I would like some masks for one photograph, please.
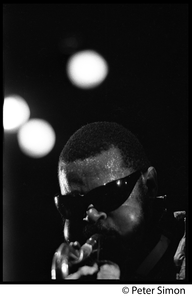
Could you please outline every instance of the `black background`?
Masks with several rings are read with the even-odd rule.
[[[3,205],[4,221],[4,281],[39,282],[50,280],[50,270],[53,253],[62,241],[62,222],[53,202],[53,195],[58,191],[57,172],[58,157],[64,145],[72,133],[84,124],[99,120],[116,121],[128,128],[140,139],[158,173],[159,187],[159,194],[166,194],[173,209],[187,209],[188,123],[188,4],[3,4],[3,38],[4,96],[14,93],[24,97],[31,109],[31,118],[42,118],[50,122],[56,133],[56,144],[52,151],[45,158],[35,159],[24,155],[19,148],[16,134],[4,133],[4,200]],[[72,85],[66,76],[66,64],[71,54],[83,49],[92,49],[98,51],[109,63],[109,75],[99,87],[91,90],[82,90]]]

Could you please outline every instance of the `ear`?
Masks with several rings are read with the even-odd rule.
[[[148,190],[148,194],[149,198],[155,198],[157,196],[158,190],[157,177],[157,173],[154,167],[152,166],[151,165],[143,175],[143,177],[144,183]]]

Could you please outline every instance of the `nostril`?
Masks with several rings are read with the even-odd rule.
[[[107,218],[107,214],[103,212],[100,212],[100,218],[105,219]]]
[[[90,221],[94,221],[96,222],[97,220],[103,218],[101,219],[106,219],[107,217],[106,213],[102,212],[99,212],[93,205],[89,207],[87,211],[87,217]]]

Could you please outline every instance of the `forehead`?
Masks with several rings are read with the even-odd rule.
[[[100,154],[94,157],[92,157],[82,160],[78,160],[71,163],[61,165],[60,184],[63,185],[70,185],[71,183],[75,184],[80,184],[84,185],[87,189],[91,189],[100,185],[102,185],[119,178],[127,176],[130,172],[129,170],[123,167],[123,161],[120,152],[117,148],[111,148],[110,150],[104,151]]]

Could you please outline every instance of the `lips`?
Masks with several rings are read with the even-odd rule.
[[[113,230],[111,228],[109,229],[104,220],[101,219],[97,222],[92,224],[85,222],[85,225],[83,229],[83,235],[86,240],[94,234],[99,234],[104,237],[107,236],[114,234]]]

